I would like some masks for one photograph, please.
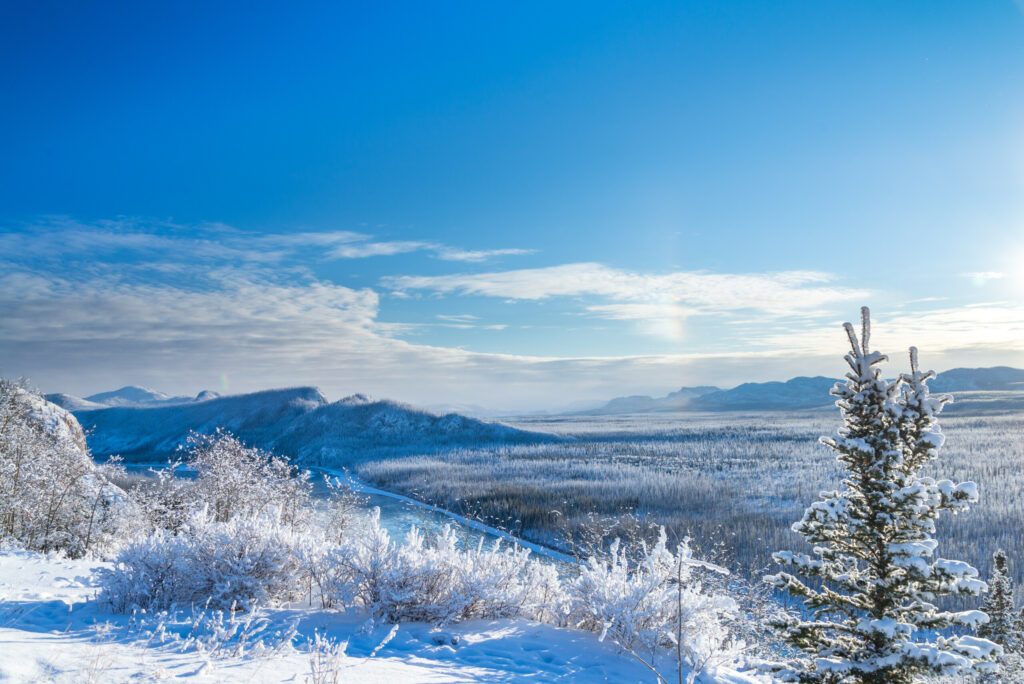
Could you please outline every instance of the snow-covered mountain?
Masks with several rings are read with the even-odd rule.
[[[671,411],[676,411],[685,409],[696,399],[710,393],[720,391],[718,387],[708,386],[699,386],[695,387],[684,387],[663,397],[654,397],[642,395],[635,395],[615,398],[599,407],[577,412],[578,415],[607,415],[629,413]]]
[[[45,394],[45,399],[55,405],[72,412],[107,408],[107,406],[78,397],[72,395],[61,393]]]
[[[172,405],[203,401],[219,397],[220,393],[210,390],[203,390],[194,397],[180,395],[173,396],[148,388],[136,386],[127,386],[116,390],[95,394],[85,398],[62,393],[47,394],[46,399],[69,411],[82,411],[102,409],[113,407],[148,407],[164,405]]]
[[[133,406],[143,404],[154,404],[170,402],[189,401],[190,397],[173,397],[161,392],[144,387],[134,386],[126,386],[116,390],[96,394],[85,397],[87,401],[108,406]]]
[[[690,405],[689,409],[706,411],[803,409],[831,405],[835,400],[829,394],[837,380],[823,376],[807,377],[801,376],[782,382],[745,383],[731,389],[709,393],[698,398]]]
[[[374,400],[357,394],[331,404],[316,387],[298,387],[164,405],[153,405],[84,410],[76,414],[89,435],[89,445],[96,456],[120,455],[138,461],[163,459],[172,454],[183,444],[189,432],[211,433],[218,428],[229,430],[245,442],[311,464],[337,465],[352,461],[372,452],[399,453],[455,446],[546,441],[554,437],[454,414],[438,415],[394,402]]]
[[[951,369],[940,374],[929,384],[933,392],[997,391],[1024,391],[1024,369],[1001,366],[997,367],[968,369],[964,368]]]
[[[583,415],[603,415],[671,411],[788,410],[809,409],[831,406],[835,400],[829,393],[837,379],[817,376],[813,377],[796,377],[784,382],[745,383],[730,389],[707,387],[683,388],[662,398],[643,396],[619,397],[598,408],[579,413]],[[929,384],[934,393],[952,393],[957,395],[957,412],[1011,410],[1024,405],[1024,370],[1006,367],[972,369],[958,368],[941,373]]]

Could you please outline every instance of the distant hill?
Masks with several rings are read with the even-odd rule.
[[[161,460],[175,453],[191,431],[208,434],[220,427],[232,432],[246,443],[279,453],[307,464],[342,465],[374,452],[405,453],[444,447],[502,443],[526,443],[554,440],[552,436],[452,414],[439,415],[390,401],[376,401],[359,394],[331,403],[314,387],[298,387],[165,405],[125,406],[85,410],[75,413],[88,434],[89,445],[96,456],[120,455],[134,461]]]
[[[1024,391],[1024,369],[1019,369],[1004,366],[998,367],[970,369],[964,368],[951,369],[940,374],[930,382],[930,386],[933,392],[997,391]]]
[[[161,392],[138,386],[127,386],[116,390],[95,394],[85,398],[59,393],[45,395],[46,399],[69,411],[95,410],[113,407],[147,407],[182,404],[212,399],[222,396],[218,393],[210,390],[203,390],[194,397],[184,396],[171,396]]]
[[[619,397],[598,408],[576,413],[576,415],[603,415],[671,411],[733,411],[810,409],[831,406],[835,400],[829,393],[837,379],[817,376],[813,377],[796,377],[784,382],[745,383],[730,389],[707,387],[685,388],[661,398],[642,396]],[[954,410],[962,413],[986,411],[1015,410],[1024,407],[1024,370],[1006,367],[972,369],[958,368],[938,374],[929,385],[934,393],[954,393],[961,405]]]
[[[955,401],[944,409],[945,414],[976,415],[1018,413],[1024,411],[1024,391],[968,391],[952,393]]]
[[[213,399],[219,398],[222,396],[220,393],[210,390],[203,390],[196,395],[194,401],[207,401]]]
[[[61,393],[45,394],[45,399],[49,402],[70,412],[107,408],[107,406],[71,395]]]
[[[687,409],[694,400],[707,394],[720,391],[718,387],[708,386],[699,386],[695,387],[684,387],[663,397],[656,397],[637,395],[616,398],[599,407],[576,412],[575,415],[607,415],[629,413],[675,411]]]
[[[732,410],[760,410],[805,409],[828,405],[836,401],[830,395],[830,391],[836,382],[833,378],[819,376],[813,377],[805,377],[801,376],[782,382],[745,383],[728,390],[722,390],[701,396],[690,405],[691,410],[715,411]]]
[[[85,400],[98,404],[109,406],[131,406],[143,404],[154,404],[172,402],[189,401],[191,397],[172,397],[161,392],[138,386],[126,386],[117,390],[100,393],[85,397]]]

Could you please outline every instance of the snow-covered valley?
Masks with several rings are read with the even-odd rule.
[[[0,553],[0,677],[16,681],[151,681],[186,677],[202,681],[520,681],[613,682],[769,682],[782,648],[769,626],[799,617],[727,554],[740,550],[746,563],[762,562],[756,543],[767,515],[787,529],[808,492],[790,489],[788,470],[821,461],[817,452],[793,454],[793,447],[828,431],[821,410],[789,415],[753,412],[531,417],[502,425],[355,396],[331,403],[311,387],[235,396],[172,397],[149,391],[113,392],[81,400],[61,395],[74,414],[8,382],[8,439],[13,500],[0,513],[9,533]],[[954,673],[994,667],[995,646],[962,631],[980,625],[977,609],[949,614],[937,641],[912,644]],[[1002,443],[1019,420],[1004,390],[974,389],[967,402],[986,406],[951,419],[953,427],[972,430],[972,444]],[[708,495],[728,487],[758,489],[765,498],[742,511]],[[941,484],[960,507],[976,502],[977,488]],[[965,563],[953,566],[972,593],[982,591],[977,571]],[[730,546],[709,547],[723,521],[732,525]],[[690,503],[703,526],[691,546],[687,516]],[[830,470],[805,471],[801,487],[815,486],[810,477],[836,477]],[[956,530],[953,544],[982,535]],[[780,534],[768,548],[783,548],[792,540]],[[114,457],[121,449],[133,459],[124,466]],[[44,453],[43,463],[20,455]]]

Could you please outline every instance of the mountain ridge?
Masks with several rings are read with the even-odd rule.
[[[663,397],[654,397],[639,395],[613,398],[600,407],[571,413],[570,415],[611,415],[646,412],[754,410],[800,410],[831,406],[835,400],[829,393],[832,386],[842,380],[823,376],[799,376],[785,381],[747,382],[728,389],[715,388],[688,397],[686,401],[673,401],[674,396],[708,387],[684,387]],[[983,368],[954,368],[938,374],[929,385],[934,393],[1024,392],[1024,370],[1005,366]],[[964,397],[979,405],[982,401],[988,406],[1017,406],[1014,396],[1009,400],[997,404],[990,395],[982,398],[980,394]]]
[[[217,392],[210,390],[202,390],[194,397],[183,395],[172,396],[149,388],[133,385],[128,385],[119,389],[90,395],[84,398],[64,393],[53,393],[44,395],[46,399],[69,411],[97,410],[115,407],[146,407],[183,404],[205,401],[223,396]]]
[[[401,403],[355,394],[331,403],[316,387],[292,387],[174,404],[109,407],[79,411],[75,415],[87,432],[90,449],[98,457],[121,456],[132,462],[170,458],[184,445],[190,431],[208,434],[222,427],[247,443],[310,465],[344,465],[372,452],[405,453],[444,447],[502,443],[522,443],[554,440],[553,436],[454,414],[439,415]]]

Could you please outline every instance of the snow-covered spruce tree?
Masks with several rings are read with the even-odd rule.
[[[1024,606],[1018,612],[1014,624],[1014,633],[1018,644],[1021,651],[1024,652]]]
[[[879,367],[888,357],[869,350],[870,321],[868,308],[862,308],[862,332],[859,340],[851,323],[844,324],[852,348],[845,358],[851,370],[832,390],[844,421],[836,436],[821,440],[835,452],[846,473],[840,490],[824,492],[793,527],[812,546],[812,554],[786,551],[774,554],[775,561],[810,580],[806,582],[787,572],[765,578],[774,586],[802,598],[806,609],[800,618],[790,616],[776,625],[785,641],[803,655],[771,667],[783,681],[837,684],[906,684],[926,674],[960,674],[995,670],[1000,647],[976,636],[940,636],[927,641],[921,631],[976,625],[986,620],[981,611],[941,612],[934,604],[935,597],[954,594],[978,594],[986,589],[975,568],[964,562],[935,558],[935,522],[942,511],[961,512],[978,499],[975,483],[956,484],[919,476],[920,467],[935,459],[944,439],[935,420],[948,397],[929,397],[927,383],[934,373],[918,370],[916,350],[911,349],[911,372],[891,381],[882,377]]]
[[[988,616],[989,620],[978,629],[978,635],[999,644],[1008,650],[1016,650],[1020,645],[1016,622],[1018,618],[1014,610],[1014,594],[1013,581],[1008,572],[1007,555],[1003,550],[997,550],[993,555],[993,566],[988,584],[989,591],[982,609]]]

